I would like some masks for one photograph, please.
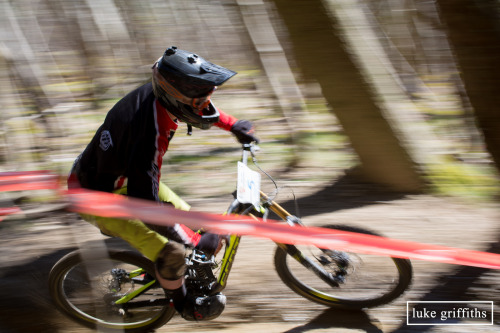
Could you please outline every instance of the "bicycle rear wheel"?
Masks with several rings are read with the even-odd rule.
[[[296,246],[302,254],[312,260],[333,276],[340,276],[340,278],[331,278],[339,282],[337,287],[328,284],[293,258],[283,249],[278,247],[275,254],[275,266],[279,276],[286,285],[298,294],[310,300],[327,306],[345,309],[359,309],[379,306],[391,302],[402,294],[411,285],[412,275],[412,267],[409,260],[396,258],[351,253],[340,251],[322,250],[313,246]],[[375,235],[375,233],[360,228],[334,225],[328,225],[322,227],[340,230]]]
[[[173,315],[175,311],[170,305],[163,289],[154,280],[154,266],[152,262],[135,252],[110,250],[109,257],[101,260],[83,261],[80,251],[71,252],[59,260],[52,269],[49,275],[49,285],[50,293],[58,309],[76,321],[88,327],[109,330],[119,330],[129,332],[137,332],[146,331],[164,325]],[[114,304],[119,299],[130,294],[148,283],[152,284],[149,289],[131,300],[121,305]]]

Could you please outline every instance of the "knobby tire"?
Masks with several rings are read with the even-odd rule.
[[[93,329],[97,327],[101,330],[110,331],[135,332],[145,332],[150,331],[163,325],[171,319],[175,312],[174,308],[169,306],[169,302],[166,300],[162,302],[157,311],[151,318],[135,322],[135,318],[123,320],[115,320],[113,315],[112,320],[102,320],[95,316],[79,309],[70,302],[64,291],[65,284],[74,285],[74,291],[80,288],[83,290],[85,284],[89,285],[87,289],[91,289],[90,285],[84,277],[82,281],[68,281],[71,271],[75,270],[79,267],[89,263],[83,262],[81,252],[77,250],[66,255],[57,262],[52,269],[49,275],[49,291],[58,309],[77,322]],[[155,276],[154,264],[146,258],[135,252],[120,250],[115,250],[109,249],[109,260],[113,261],[114,265],[127,264],[138,268],[142,268],[153,277]],[[154,298],[165,298],[164,290],[155,284],[156,288]],[[142,311],[141,315],[149,316],[147,306],[138,310]],[[110,302],[105,302],[105,307]]]
[[[283,282],[297,294],[311,301],[331,307],[336,308],[353,310],[374,307],[389,303],[405,292],[412,282],[412,265],[408,259],[372,256],[352,264],[361,266],[350,268],[354,271],[347,275],[345,284],[340,283],[338,287],[333,287],[321,282],[312,282],[316,277],[313,272],[307,271],[304,267],[296,268],[301,274],[292,271],[291,266],[297,267],[301,266],[283,248],[277,247],[275,254],[274,261],[277,272]],[[373,232],[357,227],[334,225],[322,226],[327,228],[373,235],[379,235]],[[378,282],[375,275],[384,275],[387,271],[381,266],[374,264],[370,266],[369,260],[383,260],[386,265],[393,269],[393,277],[386,277]],[[360,287],[356,289],[356,285],[349,287],[349,283],[357,279],[357,275],[366,274],[366,278],[359,278]],[[349,253],[350,258],[358,259],[361,255]],[[367,265],[373,272],[362,272]],[[346,286],[353,290],[346,292]],[[368,295],[373,292],[379,293],[374,295]],[[372,278],[374,283],[369,283]]]

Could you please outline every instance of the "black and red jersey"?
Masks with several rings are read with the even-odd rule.
[[[131,92],[121,99],[108,113],[103,123],[99,128],[92,139],[75,164],[74,170],[82,187],[95,190],[110,192],[127,184],[127,194],[133,197],[158,201],[158,187],[161,173],[162,159],[173,137],[178,126],[178,121],[158,102],[153,93],[152,84],[148,83]],[[214,125],[229,131],[237,119],[220,111],[220,121]]]

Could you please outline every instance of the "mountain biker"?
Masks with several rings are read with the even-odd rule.
[[[76,160],[68,180],[68,188],[80,187],[95,190],[125,194],[132,197],[153,200],[161,204],[168,202],[180,210],[189,210],[190,206],[160,181],[162,158],[167,150],[180,121],[187,123],[189,133],[193,127],[208,129],[214,125],[233,133],[240,143],[258,142],[252,122],[245,120],[240,120],[217,109],[211,101],[211,94],[222,84],[237,73],[214,64],[195,54],[173,46],[168,48],[152,67],[152,80],[129,93],[114,105],[86,148]],[[185,246],[195,247],[210,254],[216,253],[221,246],[221,236],[209,233],[199,233],[179,224],[169,227],[150,225],[138,220],[124,220],[84,215],[84,219],[96,225],[105,234],[122,238],[155,263],[158,280],[173,300],[175,309],[187,320],[206,320],[216,318],[225,307],[225,296],[221,294],[197,298],[187,293],[184,283],[185,261]]]

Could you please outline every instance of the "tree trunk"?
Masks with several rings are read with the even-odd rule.
[[[423,183],[415,165],[388,122],[384,117],[381,109],[377,104],[377,95],[352,59],[343,40],[339,36],[340,31],[334,17],[330,16],[322,0],[274,0],[277,9],[288,31],[295,57],[304,76],[317,81],[321,87],[323,94],[342,126],[361,162],[362,177],[371,182],[385,185],[394,190],[414,192],[422,189]]]
[[[487,149],[491,155],[498,169],[500,170],[500,117],[499,113],[500,99],[500,18],[498,14],[499,8],[498,0],[438,0],[437,2],[441,17],[448,30],[448,35],[456,56],[462,79],[479,127],[483,134]]]

